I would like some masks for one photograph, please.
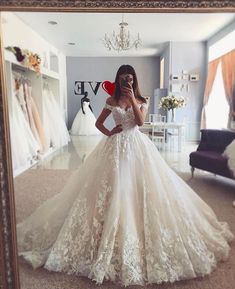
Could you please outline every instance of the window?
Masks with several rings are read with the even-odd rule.
[[[160,61],[160,88],[164,88],[164,59],[163,57]]]
[[[225,93],[224,88],[223,80],[221,63],[219,63],[217,71],[212,89],[208,103],[206,107],[205,106],[206,114],[206,128],[212,129],[216,129],[227,128],[229,111],[229,106],[227,102]]]
[[[231,125],[228,123],[230,110],[228,102],[226,98],[224,87],[224,82],[222,72],[222,66],[221,61],[218,66],[215,78],[210,96],[207,104],[205,107],[205,112],[206,116],[205,121],[206,121],[205,126],[207,128],[212,128],[217,129],[226,128]],[[222,38],[217,41],[209,46],[209,54],[208,56],[209,62],[215,59],[218,59],[234,49],[235,47],[235,30],[229,33]]]

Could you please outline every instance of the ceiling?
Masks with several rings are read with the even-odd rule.
[[[168,41],[205,41],[225,26],[235,20],[235,13],[127,13],[123,14],[119,13],[61,13],[17,12],[16,15],[45,39],[60,50],[67,56],[87,56],[91,57],[104,56],[148,56],[159,55]],[[143,45],[137,50],[133,49],[125,52],[109,51],[104,46],[102,40],[105,33],[110,34],[114,31],[118,31],[123,15],[124,21],[128,23],[128,28],[132,36],[136,37],[139,32]],[[48,24],[48,21],[57,21],[57,25]],[[68,45],[69,42],[74,42],[76,45]]]

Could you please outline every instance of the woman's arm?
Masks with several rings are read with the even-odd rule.
[[[108,109],[104,108],[98,118],[95,124],[98,129],[104,134],[107,136],[112,136],[114,134],[118,133],[122,131],[122,129],[121,125],[118,125],[111,130],[111,131],[107,129],[104,125],[104,122],[109,115],[110,115],[111,111]]]

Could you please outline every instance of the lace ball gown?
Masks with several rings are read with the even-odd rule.
[[[230,231],[226,223],[219,222],[211,208],[167,165],[154,145],[147,136],[141,133],[135,122],[132,107],[127,110],[106,104],[105,108],[111,110],[116,124],[122,124],[123,131],[110,137],[104,137],[84,163],[71,177],[61,192],[44,203],[29,217],[17,226],[19,254],[31,263],[34,268],[42,266],[49,270],[87,276],[98,283],[102,283],[105,278],[125,285],[170,282],[183,279],[188,279],[208,274],[215,268],[218,261],[227,259],[230,247],[227,242],[233,239],[233,235]]]
[[[100,132],[96,127],[95,125],[96,119],[89,107],[90,102],[84,101],[83,103],[83,107],[85,114],[83,114],[82,109],[81,107],[80,110],[79,110],[73,122],[70,132],[73,135],[87,135],[85,136],[92,135],[98,135],[101,133]]]

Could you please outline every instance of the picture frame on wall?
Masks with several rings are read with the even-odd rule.
[[[172,75],[171,79],[177,81],[181,79],[180,75],[176,74],[172,74]]]
[[[190,74],[190,81],[194,82],[199,81],[199,74]]]

